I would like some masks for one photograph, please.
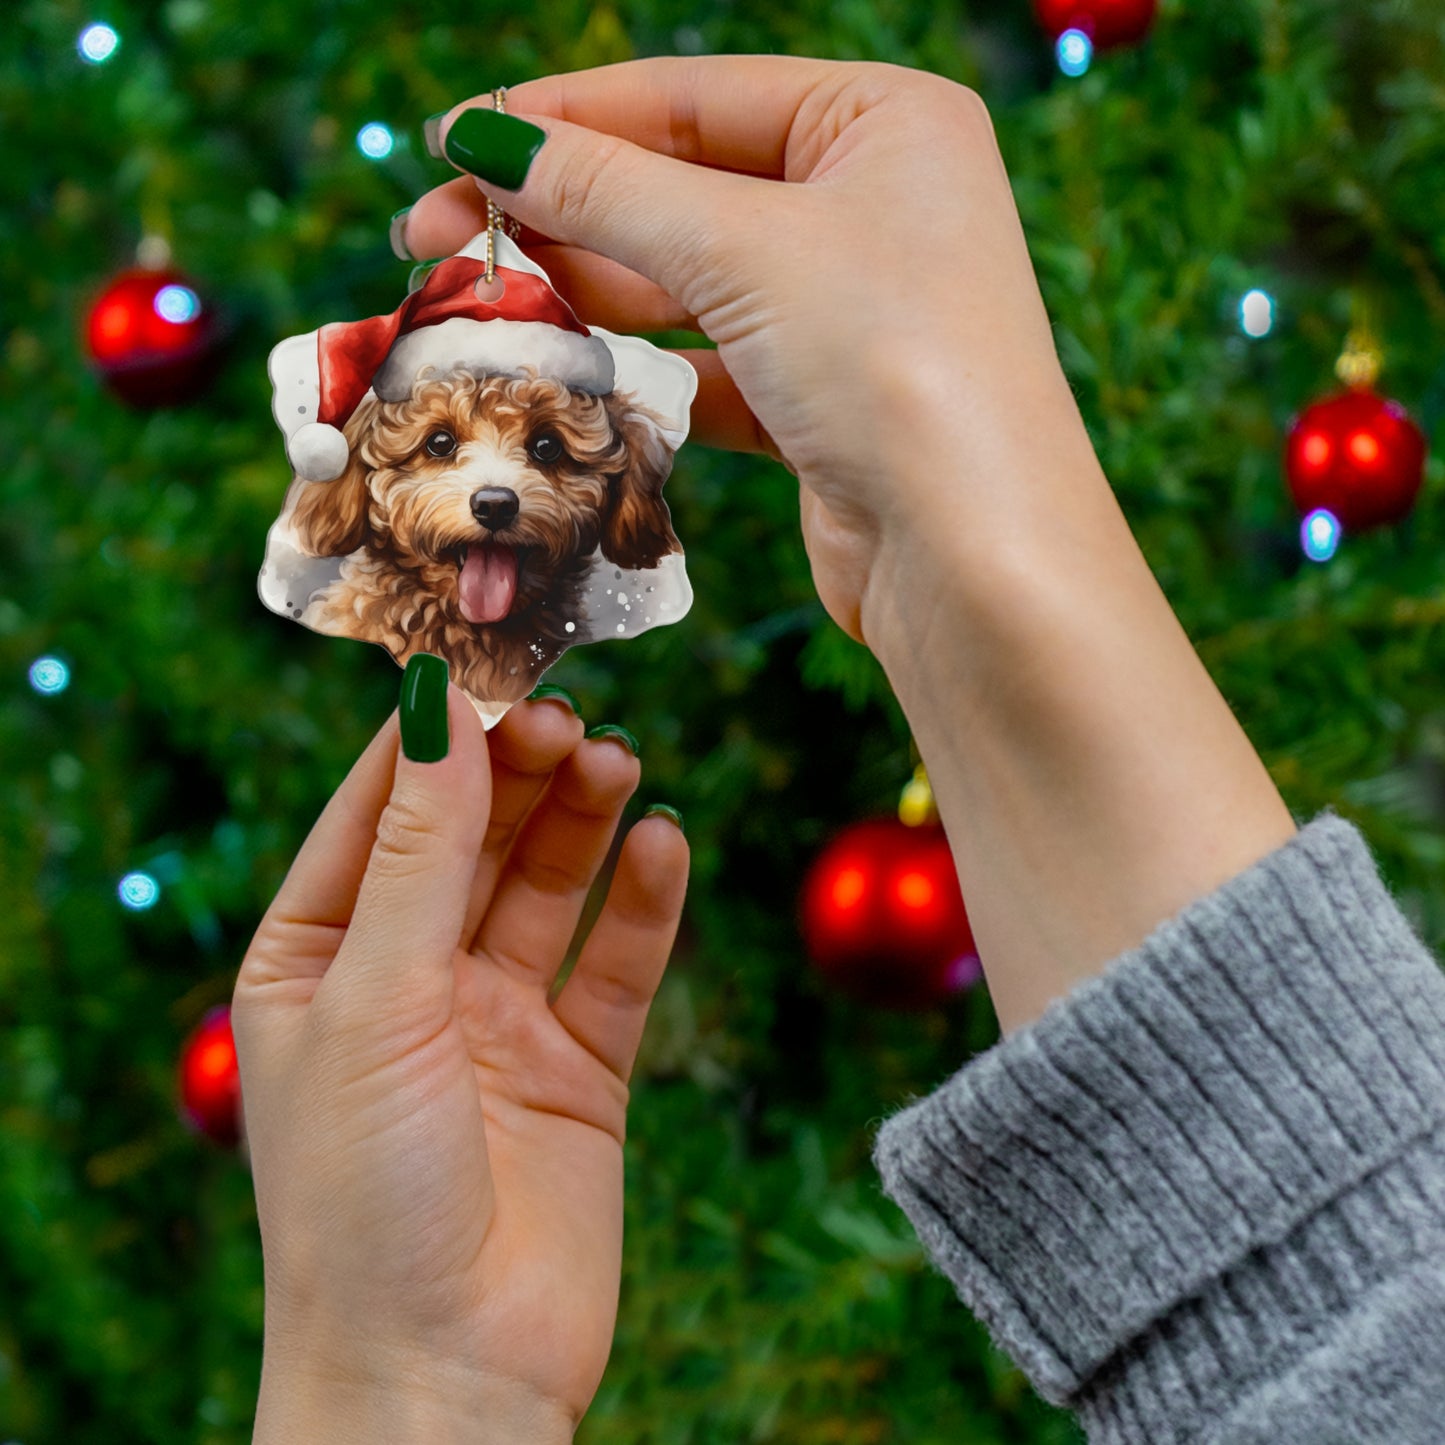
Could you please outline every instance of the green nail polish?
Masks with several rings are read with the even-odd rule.
[[[402,682],[399,708],[402,745],[406,758],[420,762],[435,762],[445,757],[449,749],[449,733],[447,709],[448,668],[442,657],[427,653],[416,653],[408,660]]]
[[[668,818],[679,830],[685,834],[685,830],[682,816],[679,810],[669,805],[659,803],[655,803],[648,806],[644,813],[644,818],[659,815]]]
[[[580,717],[581,713],[580,705],[576,697],[562,687],[551,684],[539,684],[528,697],[528,700],[535,700],[556,699],[564,702],[574,713]]]
[[[409,295],[420,289],[437,265],[442,257],[421,262],[413,268],[408,277],[408,291]]]
[[[426,151],[434,158],[440,160],[445,159],[442,147],[440,135],[440,125],[447,112],[443,111],[427,117],[422,124],[423,135]]]
[[[635,756],[639,755],[639,744],[637,739],[630,731],[619,725],[611,724],[600,724],[588,730],[584,736],[588,739],[603,739],[614,738],[624,744]]]
[[[445,157],[458,167],[504,189],[515,190],[521,187],[532,162],[547,136],[542,129],[524,120],[489,109],[473,108],[463,112],[452,125],[445,139]]]
[[[408,206],[399,210],[391,217],[389,225],[389,242],[394,255],[399,259],[405,261],[416,260],[407,248],[405,239],[406,219],[412,207]]]

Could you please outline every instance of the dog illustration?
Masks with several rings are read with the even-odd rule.
[[[449,660],[452,680],[478,699],[509,703],[529,695],[541,673],[569,646],[589,638],[578,602],[597,553],[620,568],[651,568],[679,547],[661,491],[674,456],[658,415],[623,391],[587,395],[552,377],[476,375],[460,368],[440,376],[422,371],[405,400],[387,402],[368,395],[345,424],[350,461],[334,481],[293,480],[286,504],[300,549],[316,557],[345,557],[338,580],[312,594],[299,620],[316,631],[381,643],[401,665],[416,651],[433,652]]]

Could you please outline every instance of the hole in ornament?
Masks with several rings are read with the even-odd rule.
[[[474,291],[478,300],[484,303],[493,304],[500,300],[505,293],[506,288],[505,283],[500,276],[496,276],[489,283],[483,275],[475,283]]]

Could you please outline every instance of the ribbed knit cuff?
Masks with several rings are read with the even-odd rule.
[[[1445,977],[1393,901],[1355,827],[1326,812],[1276,851],[1158,928],[1144,943],[883,1125],[873,1152],[885,1189],[910,1219],[934,1262],[1045,1398],[1064,1405],[1092,1401],[1113,1439],[1173,1439],[1129,1424],[1170,1414],[1169,1390],[1189,1392],[1181,1365],[1218,1378],[1240,1367],[1228,1317],[1287,1318],[1301,1346],[1318,1333],[1309,1311],[1338,1314],[1406,1249],[1387,1211],[1378,1250],[1370,1243],[1371,1191],[1403,1177],[1417,1219],[1435,1225],[1445,1216],[1438,1190],[1445,1097]],[[1144,1349],[1152,1352],[1151,1380],[1129,1379],[1127,1408],[1102,1391]]]

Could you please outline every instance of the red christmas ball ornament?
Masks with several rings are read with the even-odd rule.
[[[1035,11],[1040,24],[1051,39],[1056,40],[1068,30],[1078,30],[1087,35],[1095,51],[1135,44],[1145,37],[1153,24],[1157,10],[1157,0],[1035,0]]]
[[[917,1010],[936,1006],[980,978],[981,970],[951,854],[941,825],[909,826],[892,818],[869,819],[845,828],[816,858],[805,879],[801,896],[802,930],[812,964],[837,988],[863,1002],[888,1009]]]
[[[136,268],[122,273],[100,294],[87,315],[85,331],[86,351],[111,390],[132,405],[149,408],[182,402],[198,396],[214,376],[219,351],[216,319],[191,282],[174,269]]]
[[[183,1119],[199,1132],[225,1147],[234,1147],[240,1141],[240,1078],[228,1007],[220,1006],[208,1012],[183,1045],[179,1068],[179,1091]]]
[[[1322,508],[1330,512],[1348,533],[1402,520],[1410,511],[1422,484],[1426,454],[1426,438],[1400,403],[1383,397],[1367,387],[1355,387],[1309,405],[1291,424],[1285,447],[1285,470],[1291,496],[1302,517]]]

